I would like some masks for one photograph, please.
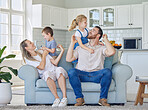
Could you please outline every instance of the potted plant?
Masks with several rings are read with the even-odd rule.
[[[13,69],[12,67],[7,66],[0,66],[0,107],[1,106],[8,105],[6,104],[10,103],[12,97],[11,84],[13,84],[9,81],[13,78],[12,77],[11,73],[15,73],[13,74],[17,76],[18,72],[17,69]],[[1,49],[0,47],[0,65],[1,65],[1,63],[5,60],[3,59],[15,58],[16,55],[12,54],[6,55],[8,56],[2,57],[2,55],[3,53],[6,48],[6,46],[5,46]],[[3,68],[7,68],[11,71],[9,72],[5,72],[4,73]],[[2,82],[3,81],[5,82]]]

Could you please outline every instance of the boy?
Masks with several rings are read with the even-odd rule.
[[[45,40],[46,38],[45,46],[47,47],[42,47],[43,50],[47,50],[48,51],[50,56],[51,56],[55,59],[57,57],[56,50],[57,44],[53,36],[53,31],[51,27],[46,27],[42,30],[42,34],[44,37]]]

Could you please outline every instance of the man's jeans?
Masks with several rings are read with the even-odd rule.
[[[106,68],[98,71],[90,72],[82,71],[75,68],[71,69],[68,72],[69,80],[72,87],[76,96],[76,100],[78,98],[82,98],[84,97],[82,93],[81,82],[89,82],[100,83],[101,87],[100,99],[104,98],[107,99],[108,92],[112,78],[112,73],[110,69]]]

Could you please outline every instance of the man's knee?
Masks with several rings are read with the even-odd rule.
[[[77,75],[77,70],[74,68],[73,68],[69,70],[68,73],[69,78],[70,78]]]
[[[109,68],[105,68],[104,71],[106,76],[108,77],[112,77],[112,72]]]

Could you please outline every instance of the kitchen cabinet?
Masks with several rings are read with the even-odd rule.
[[[38,4],[37,5],[33,5],[32,8],[32,26],[35,27],[44,27],[49,26],[53,28],[54,29],[67,29],[67,9],[56,7],[46,5]]]
[[[50,26],[50,19],[51,15],[50,14],[51,8],[49,6],[40,4],[36,4],[38,5],[32,5],[32,26],[35,27],[41,27]]]
[[[88,9],[89,17],[88,15],[89,19],[89,27],[91,28],[95,26],[99,26],[103,28],[114,28],[115,26],[115,16],[114,18],[115,14],[115,7],[99,7],[97,8],[90,8]]]
[[[51,27],[54,28],[60,28],[60,18],[61,20],[60,15],[60,8],[54,7],[50,7],[51,9],[50,15],[51,15],[50,19]]]
[[[142,48],[144,49],[148,49],[148,2],[144,2],[146,3],[143,3],[143,18],[144,16],[143,21],[143,30],[142,43]]]
[[[60,18],[61,27],[60,25],[61,29],[62,29],[66,30],[65,29],[67,30],[68,26],[68,10],[64,8],[61,8],[60,11],[60,16],[61,20]]]
[[[88,17],[87,12],[87,8],[78,8],[74,9],[68,9],[68,26],[69,28],[71,24],[74,19],[76,19],[77,16],[81,14],[86,15],[84,16]]]
[[[138,4],[134,5],[130,5],[116,6],[116,28],[142,28],[143,21],[143,17],[142,4]]]

